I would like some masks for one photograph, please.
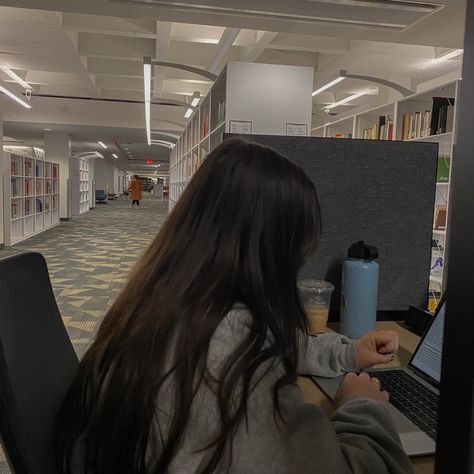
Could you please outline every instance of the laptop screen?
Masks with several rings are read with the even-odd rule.
[[[441,369],[442,351],[445,315],[445,308],[446,304],[444,299],[427,331],[424,335],[409,364],[438,382],[441,380]]]

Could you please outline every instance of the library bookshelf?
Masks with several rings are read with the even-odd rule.
[[[88,211],[89,209],[89,161],[85,159],[79,159],[79,213],[82,214]]]
[[[430,309],[434,308],[445,286],[444,276],[446,239],[448,227],[451,159],[455,142],[456,118],[456,107],[459,96],[459,79],[435,87],[426,89],[392,103],[386,104],[335,119],[312,129],[312,136],[336,138],[375,139],[432,142],[439,144],[439,153],[433,228],[429,294],[430,298]]]
[[[24,147],[20,149],[4,147],[4,216],[5,244],[10,246],[59,224],[59,164],[45,161],[44,156],[39,149]]]
[[[192,115],[183,133],[172,150],[170,156],[169,206],[172,208],[198,168],[209,153],[221,143],[224,133],[270,134],[283,135],[293,133],[309,136],[311,127],[311,97],[313,81],[313,68],[241,62],[229,62],[213,84],[209,92]],[[253,81],[244,80],[252,76]],[[290,90],[288,84],[294,85]],[[286,97],[283,102],[280,97]]]

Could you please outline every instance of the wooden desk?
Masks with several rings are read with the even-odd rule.
[[[399,337],[399,349],[393,361],[380,367],[403,366],[407,365],[410,357],[416,347],[420,338],[404,328],[399,324],[395,322],[379,322],[376,329],[393,330],[398,331]],[[324,395],[310,378],[306,377],[298,377],[298,384],[303,394],[305,401],[319,405],[329,417],[333,411],[332,402]],[[434,456],[425,456],[423,457],[412,458],[412,462],[416,474],[433,474],[434,470]]]

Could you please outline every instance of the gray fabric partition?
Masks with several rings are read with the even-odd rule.
[[[332,282],[338,288],[332,302],[332,311],[339,311],[341,262],[345,259],[348,247],[354,242],[361,240],[378,248],[380,253],[379,311],[406,311],[409,305],[426,306],[428,292],[434,201],[435,197],[438,145],[431,143],[378,141],[322,138],[251,135],[239,135],[242,139],[251,140],[272,147],[303,168],[316,185],[321,203],[323,232],[320,250],[306,265],[302,272],[303,277],[323,278]],[[225,134],[224,139],[237,135]]]

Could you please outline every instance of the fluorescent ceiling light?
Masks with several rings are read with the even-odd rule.
[[[187,118],[189,118],[192,114],[194,109],[192,107],[196,107],[198,104],[200,100],[200,93],[199,91],[195,91],[192,96],[191,107],[186,110],[184,117]]]
[[[94,151],[94,155],[98,157],[103,159],[104,157],[102,154],[97,151]]]
[[[200,94],[199,92],[195,92],[192,99],[191,104],[194,108],[195,107],[199,104],[200,100]]]
[[[331,81],[325,85],[314,91],[312,94],[313,97],[321,93],[338,83],[347,78],[343,76],[341,76]]]
[[[172,142],[164,140],[152,140],[152,144],[156,144],[165,145],[171,148],[174,148],[175,146],[176,145]]]
[[[11,98],[24,107],[28,109],[31,109],[31,106],[27,103],[18,97],[10,91],[4,87],[0,85],[0,91],[2,92]]]
[[[148,62],[144,62],[144,92],[145,112],[146,132],[147,140],[147,144],[151,146],[151,59],[147,58]]]
[[[447,60],[452,59],[463,54],[464,50],[462,49],[455,49],[433,60],[433,62],[437,63],[446,61]]]
[[[108,148],[102,141],[98,141],[98,143],[102,148],[106,149]]]
[[[31,90],[33,89],[30,84],[29,84],[25,81],[13,71],[7,67],[3,66],[0,66],[0,69],[12,79],[20,85],[25,89],[27,90]]]
[[[115,154],[112,154],[113,157],[117,159],[119,158],[117,154],[113,153]]]
[[[323,108],[323,110],[330,110],[337,107],[341,105],[343,105],[364,95],[374,95],[374,92],[370,90],[366,90],[359,92],[352,95],[346,98],[332,104],[328,105]]]
[[[50,131],[53,129],[47,128],[45,128],[44,131]]]

